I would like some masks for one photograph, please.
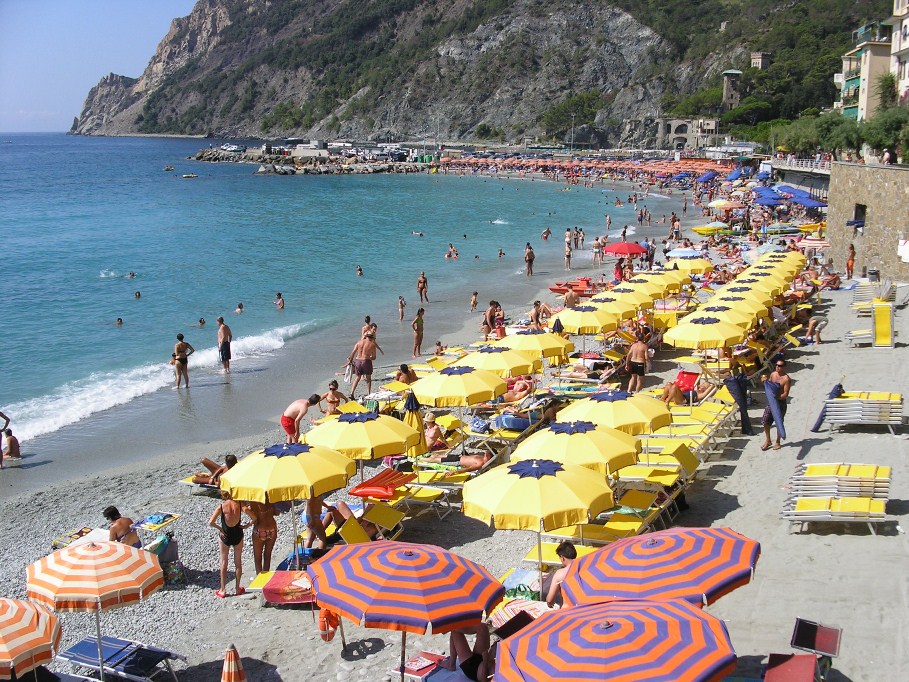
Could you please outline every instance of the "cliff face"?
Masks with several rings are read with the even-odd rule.
[[[629,127],[626,121],[656,117],[662,95],[679,89],[676,73],[686,81],[681,87],[696,87],[701,68],[697,64],[678,65],[666,40],[627,13],[604,1],[458,0],[448,3],[412,0],[224,0],[199,0],[189,17],[175,20],[142,75],[136,80],[110,74],[91,91],[71,133],[93,135],[144,133],[214,134],[226,137],[268,136],[475,139],[479,127],[510,140],[547,135],[567,139],[570,124],[576,141],[604,146],[647,137]],[[567,124],[569,114],[558,115],[558,106],[570,97],[595,96],[592,110]],[[712,55],[718,63],[727,63],[723,56]]]

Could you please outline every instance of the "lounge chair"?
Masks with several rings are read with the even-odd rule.
[[[544,566],[557,566],[561,565],[561,558],[555,553],[560,543],[548,542],[542,542],[539,548],[542,550],[542,562]],[[539,563],[540,555],[538,551],[538,547],[534,546],[528,552],[522,560],[523,562],[536,565]],[[575,547],[578,557],[585,556],[601,548],[597,546],[580,545]]]
[[[806,654],[786,654],[770,653],[763,682],[822,682],[826,678],[819,676],[819,660],[816,655]]]
[[[170,661],[177,660],[186,661],[185,657],[170,651],[149,646],[133,641],[106,636],[101,638],[103,672],[117,677],[135,682],[150,682],[162,674],[168,674],[177,682],[177,678]],[[88,636],[65,651],[57,654],[56,660],[80,668],[100,672],[98,641],[95,636]]]
[[[194,476],[189,476],[180,480],[179,483],[188,486],[192,489],[192,494],[213,497],[220,497],[220,490],[219,486],[201,483],[197,483],[193,481]]]
[[[824,421],[831,425],[831,429],[845,425],[886,425],[891,433],[895,435],[894,426],[903,425],[903,396],[898,393],[876,392],[852,392],[843,392],[839,397],[825,400],[825,408]]]
[[[779,517],[793,524],[799,523],[803,529],[806,522],[865,523],[871,532],[876,535],[875,524],[887,522],[885,508],[886,500],[863,497],[849,497],[845,498],[829,497],[796,497],[788,499]]]
[[[39,666],[30,672],[17,677],[18,680],[24,680],[28,682],[97,682],[96,678],[62,672],[51,671],[44,666]]]
[[[803,464],[798,466],[789,481],[790,492],[793,496],[804,497],[867,497],[879,499],[889,499],[891,467],[870,464]]]

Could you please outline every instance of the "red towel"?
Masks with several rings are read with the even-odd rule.
[[[276,571],[263,588],[263,594],[266,601],[273,604],[289,604],[310,603],[315,600],[314,591],[306,571]]]

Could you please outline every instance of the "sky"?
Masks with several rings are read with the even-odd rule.
[[[196,0],[0,0],[0,132],[64,132],[69,130],[75,117],[80,113],[88,91],[110,72],[131,77],[139,77],[174,18],[189,15]]]

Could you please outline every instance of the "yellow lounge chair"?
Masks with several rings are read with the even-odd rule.
[[[788,500],[779,517],[788,521],[792,524],[799,523],[803,529],[806,522],[865,523],[871,532],[876,535],[874,525],[887,521],[885,512],[886,500],[861,497],[840,498],[834,497],[799,497]]]
[[[557,566],[561,565],[561,560],[556,553],[557,548],[559,543],[543,542],[540,546],[542,553],[542,564],[545,566]],[[533,546],[521,561],[535,565],[538,564],[540,557],[537,546]],[[575,547],[578,558],[596,551],[600,548],[596,546],[579,545]]]

